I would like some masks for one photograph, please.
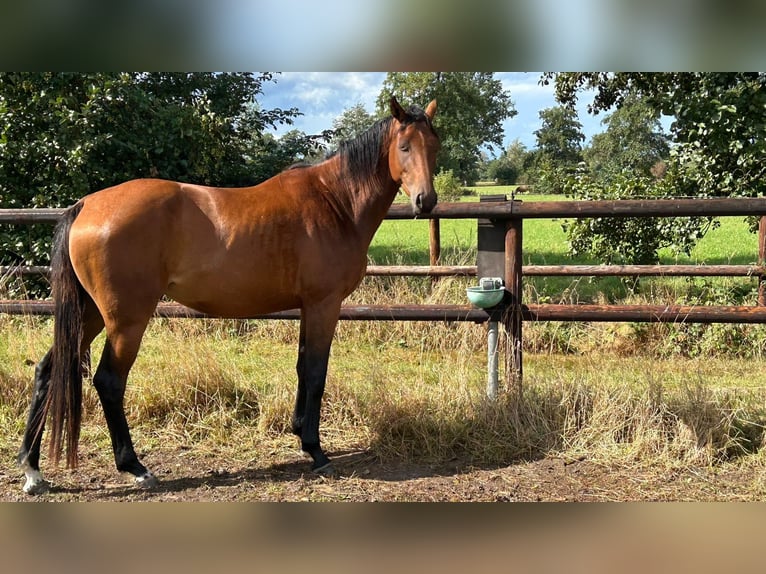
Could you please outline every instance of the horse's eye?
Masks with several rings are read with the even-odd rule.
[[[409,152],[410,149],[409,144],[404,143],[406,144],[400,144],[400,151],[405,152]]]

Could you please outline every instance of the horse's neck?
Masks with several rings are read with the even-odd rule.
[[[341,169],[331,192],[352,221],[358,233],[369,244],[382,221],[385,217],[399,189],[398,184],[391,179],[388,171],[386,158],[381,158],[379,174],[370,174],[366,181],[354,181],[350,176],[344,176]]]

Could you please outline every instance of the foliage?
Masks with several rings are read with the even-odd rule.
[[[577,100],[578,91],[595,90],[594,101],[588,106],[591,113],[608,110],[614,106],[621,107],[630,94],[640,94],[655,111],[675,117],[670,131],[674,142],[671,159],[678,167],[680,191],[685,195],[716,196],[757,196],[766,193],[765,165],[763,159],[766,148],[766,73],[545,73],[542,83],[554,81],[558,101],[572,107]]]
[[[565,190],[575,199],[629,199],[674,196],[677,179],[674,172],[663,181],[652,175],[653,167],[668,156],[668,144],[658,120],[658,114],[639,96],[631,94],[623,100],[622,106],[604,118],[602,122],[607,128],[605,132],[594,136],[590,145],[583,152],[585,163],[584,170],[566,179]],[[579,254],[591,253],[596,259],[608,262],[637,263],[652,263],[658,260],[658,250],[664,247],[673,247],[678,251],[687,253],[701,235],[707,221],[702,219],[602,219],[580,220],[567,224],[566,229],[572,252]]]
[[[535,131],[537,143],[537,150],[535,158],[536,187],[542,193],[564,193],[563,182],[582,160],[582,143],[585,138],[582,132],[582,127],[574,110],[561,106],[541,110],[539,114],[542,124],[541,128]]]
[[[504,135],[502,121],[517,115],[509,94],[503,88],[501,82],[493,77],[493,73],[473,72],[424,72],[406,73],[394,72],[387,75],[378,99],[378,112],[387,113],[390,96],[395,95],[403,105],[417,104],[423,106],[433,99],[437,99],[439,110],[434,122],[441,139],[442,146],[437,163],[442,169],[451,170],[461,181],[472,182],[477,179],[481,147],[495,145],[502,148]]]
[[[364,132],[374,123],[375,117],[368,113],[362,103],[358,103],[355,105],[346,109],[333,121],[332,128],[334,133],[330,141],[330,147],[336,147],[343,141],[350,140]]]
[[[688,254],[712,223],[711,218],[625,218],[600,217],[571,220],[564,224],[572,254],[579,257],[588,253],[604,263],[639,264],[650,264],[658,262],[660,249],[669,247],[678,252]],[[581,170],[565,179],[564,188],[569,195],[582,200],[610,200],[632,198],[646,198],[657,199],[674,197],[675,191],[674,178],[657,179],[639,175],[632,171],[625,171],[612,175],[608,185]]]
[[[659,119],[659,113],[647,104],[644,98],[631,94],[626,98],[621,106],[602,120],[601,124],[607,127],[605,132],[594,135],[589,146],[584,149],[583,155],[590,171],[596,179],[607,183],[617,175],[627,171],[642,177],[650,177],[652,168],[669,157],[669,147],[668,138],[663,132]]]
[[[262,110],[254,102],[263,84],[273,80],[272,74],[227,73],[1,73],[0,78],[0,206],[6,208],[67,206],[89,193],[136,177],[158,177],[211,185],[241,185],[255,183],[250,163],[258,149],[258,139],[264,130],[279,123],[290,123],[298,110]],[[21,228],[4,227],[0,232],[0,260],[4,265],[42,263],[48,259],[50,228]],[[268,170],[261,170],[258,176],[266,175]]]
[[[246,157],[246,162],[249,176],[253,182],[260,182],[265,180],[293,164],[303,162],[311,162],[320,158],[326,150],[325,143],[331,136],[331,130],[326,130],[320,134],[314,135],[307,135],[299,130],[290,130],[278,139],[269,133],[265,133],[253,139],[249,147]]]
[[[577,118],[577,114],[574,110],[561,106],[543,109],[538,113],[542,124],[540,129],[536,130],[535,134],[538,148],[543,155],[557,162],[568,164],[575,164],[582,160],[582,143],[585,138],[582,132],[582,125]]]
[[[529,168],[534,157],[520,140],[516,139],[507,147],[499,157],[489,162],[487,168],[487,175],[489,179],[496,181],[498,185],[510,185],[525,182],[525,178],[526,172]]]
[[[459,179],[454,174],[452,170],[443,170],[434,176],[434,186],[440,201],[448,201],[446,202],[458,201],[463,194],[464,190]]]
[[[640,113],[646,120],[661,113],[676,118],[671,126],[671,145],[667,164],[669,168],[661,186],[674,196],[756,196],[766,194],[766,168],[763,161],[766,143],[766,73],[545,73],[542,83],[555,82],[557,101],[573,108],[580,90],[595,90],[595,96],[589,107],[591,114],[617,107],[612,117],[617,114],[628,116],[636,111],[632,108],[639,100],[644,110]],[[648,245],[660,238],[671,240],[666,231],[645,221],[635,231],[645,236],[642,241]],[[701,237],[706,225],[701,225],[696,230],[682,229],[672,241],[682,246],[693,237]],[[615,240],[614,253],[622,251],[619,237],[610,229],[605,229],[605,235],[591,238],[590,244],[608,244],[610,235]],[[601,140],[594,138],[594,146],[604,144],[605,135]],[[652,250],[641,249],[643,259]],[[622,166],[626,164],[626,153],[622,153]],[[581,230],[583,239],[589,231]],[[597,228],[590,233],[602,233]],[[631,139],[636,140],[636,129]]]
[[[511,185],[516,183],[519,178],[520,171],[516,165],[506,156],[502,156],[497,161],[493,163],[489,170],[489,177],[499,185]]]
[[[244,183],[250,180],[242,156],[253,135],[278,122],[290,121],[298,111],[262,111],[251,105],[263,82],[271,80],[270,74],[256,77],[251,74],[100,73],[95,74],[47,73],[7,73],[0,76],[0,198],[4,207],[67,205],[87,193],[134,177],[151,176],[215,185]]]

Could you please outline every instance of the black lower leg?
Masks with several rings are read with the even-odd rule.
[[[45,421],[44,416],[44,406],[47,399],[51,369],[50,360],[52,351],[48,351],[36,367],[33,393],[30,405],[30,409],[22,443],[17,459],[18,464],[28,464],[33,470],[39,470],[40,448]]]
[[[296,406],[296,418],[300,423],[301,446],[313,459],[312,470],[320,474],[329,475],[335,474],[329,459],[321,449],[319,432],[321,402],[324,391],[331,344],[340,308],[341,298],[328,298],[302,310],[301,333],[301,356],[299,356],[299,375],[304,375],[299,383],[298,400]]]
[[[302,450],[308,454],[312,459],[312,470],[316,471],[327,467],[331,462],[318,443],[312,444],[302,442]]]
[[[304,393],[305,397],[305,413],[303,419],[303,425],[301,429],[301,440],[302,450],[308,453],[313,459],[312,469],[316,470],[328,465],[330,461],[323,451],[320,445],[319,430],[321,402],[324,390],[327,367],[327,357],[319,356],[316,362],[312,362],[313,368],[307,368]]]
[[[133,446],[123,404],[126,380],[112,371],[109,361],[108,345],[94,377],[94,384],[103,408],[112,443],[116,467],[120,472],[128,472],[137,477],[141,477],[147,474],[147,469],[139,461]]]
[[[291,425],[292,433],[301,438],[302,432],[306,402],[306,393],[305,374],[304,370],[305,366],[305,349],[301,346],[299,349],[299,355],[296,369],[298,377],[298,383],[295,406],[292,418]]]

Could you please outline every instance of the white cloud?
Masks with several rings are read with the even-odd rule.
[[[304,113],[324,111],[330,109],[336,110],[335,116],[339,115],[343,110],[358,103],[362,103],[370,113],[374,111],[375,101],[380,90],[385,74],[381,73],[369,73],[349,72],[345,73],[331,72],[291,72],[282,74],[278,79],[278,85],[282,84],[280,90],[285,93],[289,92],[290,97],[300,103],[294,104],[301,108]]]

